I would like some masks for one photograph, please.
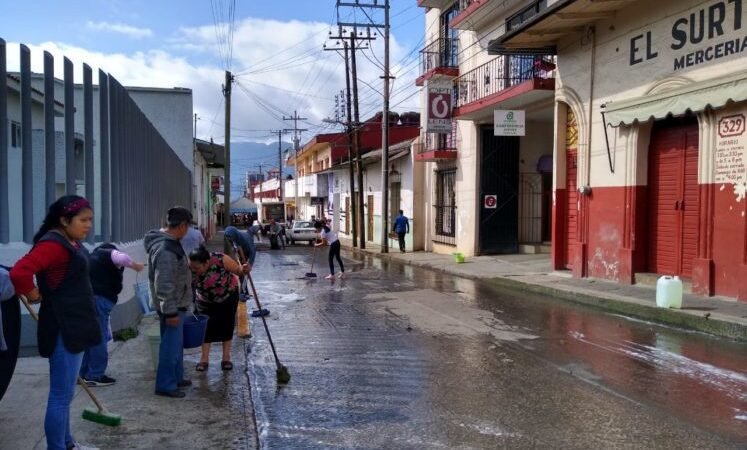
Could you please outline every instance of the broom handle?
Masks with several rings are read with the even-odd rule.
[[[81,377],[77,377],[77,382],[86,392],[94,403],[100,412],[106,411],[105,409]],[[31,306],[27,298],[23,294],[18,296],[34,320],[38,322],[39,318],[37,313]]]
[[[312,257],[312,262],[311,266],[310,273],[313,273],[313,269],[315,261],[316,243],[314,243],[314,245]]]
[[[278,367],[281,365],[273,342],[264,316],[260,314],[260,317],[262,320],[275,360]],[[247,277],[252,289],[256,304],[258,309],[261,311],[261,307],[252,278],[250,274],[248,274]]]

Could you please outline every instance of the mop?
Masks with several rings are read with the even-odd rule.
[[[85,381],[78,377],[77,382],[89,396],[96,406],[97,410],[90,408],[85,408],[82,414],[82,418],[100,424],[111,426],[117,426],[121,424],[122,418],[120,415],[109,412],[101,403],[86,384]],[[36,312],[31,306],[25,296],[21,295],[19,297],[27,309],[34,320],[38,321],[38,316]]]

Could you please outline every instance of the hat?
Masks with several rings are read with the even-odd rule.
[[[167,213],[167,222],[170,227],[175,227],[180,225],[184,223],[190,223],[192,220],[192,213],[187,209],[180,206],[176,206],[169,209]]]

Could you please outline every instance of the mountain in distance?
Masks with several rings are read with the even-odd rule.
[[[261,163],[262,173],[266,174],[268,170],[277,168],[278,164],[278,146],[277,142],[267,144],[260,142],[244,142],[231,142],[231,171],[232,197],[242,194],[247,172],[254,173],[259,173]],[[283,163],[283,177],[285,178],[289,174],[295,176],[295,171],[293,166],[287,167],[285,164],[285,149],[293,149],[293,144],[289,142],[282,142],[281,144]]]

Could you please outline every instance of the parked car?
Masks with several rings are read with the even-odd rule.
[[[297,241],[308,241],[311,245],[319,237],[314,226],[313,222],[307,221],[295,221],[291,229],[286,232],[286,236],[288,241],[293,244]]]

